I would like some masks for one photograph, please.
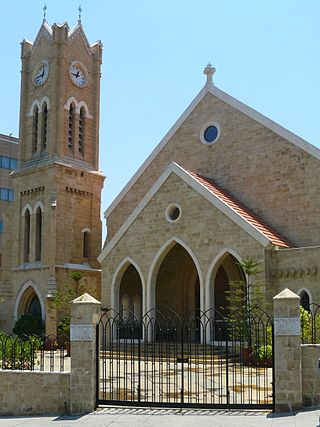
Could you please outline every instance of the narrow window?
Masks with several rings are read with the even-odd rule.
[[[42,128],[41,147],[41,148],[43,152],[46,148],[47,144],[47,137],[48,119],[48,110],[47,105],[45,102],[44,105],[42,115]]]
[[[32,146],[33,152],[34,154],[37,150],[38,146],[38,127],[39,115],[39,111],[37,106],[35,106],[33,114],[33,128],[32,141],[33,139]]]
[[[40,207],[39,206],[36,212],[36,241],[35,256],[35,260],[37,261],[41,261],[42,249],[42,211]]]
[[[90,234],[87,230],[86,232],[83,232],[83,258],[89,258],[90,256]]]
[[[29,262],[30,242],[30,213],[28,209],[27,209],[24,215],[24,262]]]
[[[300,295],[301,301],[300,299],[300,304],[302,307],[303,308],[309,312],[310,312],[310,300],[309,296],[307,292],[303,290]]]
[[[85,130],[85,110],[83,106],[80,110],[79,121],[79,152],[83,157],[84,153],[84,148]]]
[[[75,107],[73,103],[72,102],[69,108],[68,127],[68,150],[69,148],[72,152],[73,151],[74,145],[74,137],[75,117]]]

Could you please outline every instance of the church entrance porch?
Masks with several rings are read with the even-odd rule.
[[[182,320],[192,312],[197,312],[200,308],[200,290],[199,279],[196,267],[190,255],[180,244],[176,243],[167,253],[161,263],[156,277],[155,308],[161,312],[173,310]]]

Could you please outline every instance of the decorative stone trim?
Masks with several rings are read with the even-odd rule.
[[[317,276],[319,273],[319,268],[315,266],[313,267],[301,268],[297,268],[274,270],[270,272],[271,276],[275,278],[286,278],[290,277],[293,278],[295,277],[300,278],[304,276]]]
[[[35,188],[22,191],[20,193],[21,196],[29,195],[29,194],[41,192],[45,190],[45,186],[43,186]]]
[[[72,192],[83,195],[88,196],[92,196],[93,194],[93,193],[86,191],[74,188],[75,187],[70,187],[66,186],[66,191],[71,192]]]

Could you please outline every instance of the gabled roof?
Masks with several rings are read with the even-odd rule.
[[[100,264],[128,229],[156,193],[172,173],[179,177],[240,227],[264,247],[277,246],[287,248],[294,246],[254,214],[247,208],[215,184],[211,179],[201,176],[194,172],[187,171],[177,164],[172,162],[158,179],[124,223],[118,230],[110,241],[106,245],[98,258]]]
[[[208,92],[264,126],[293,144],[302,150],[320,160],[320,149],[319,149],[280,125],[245,104],[241,102],[219,89],[212,83],[207,82],[202,89],[173,126],[147,158],[141,166],[110,205],[105,212],[105,217],[107,218],[126,194],[148,167],[158,154],[166,145],[175,133],[205,96]]]
[[[247,221],[254,227],[259,230],[262,234],[270,240],[273,245],[283,247],[289,248],[293,247],[292,243],[291,243],[273,229],[260,218],[252,212],[246,207],[241,203],[234,198],[228,193],[217,185],[212,179],[202,176],[194,172],[186,171],[202,185],[206,187],[213,194]]]

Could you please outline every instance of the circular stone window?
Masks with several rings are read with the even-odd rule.
[[[166,218],[168,222],[176,222],[181,216],[181,208],[176,204],[172,204],[168,206],[165,213]]]
[[[220,128],[218,124],[214,122],[211,122],[204,125],[201,130],[200,135],[201,142],[206,145],[210,145],[217,141],[220,135]]]

